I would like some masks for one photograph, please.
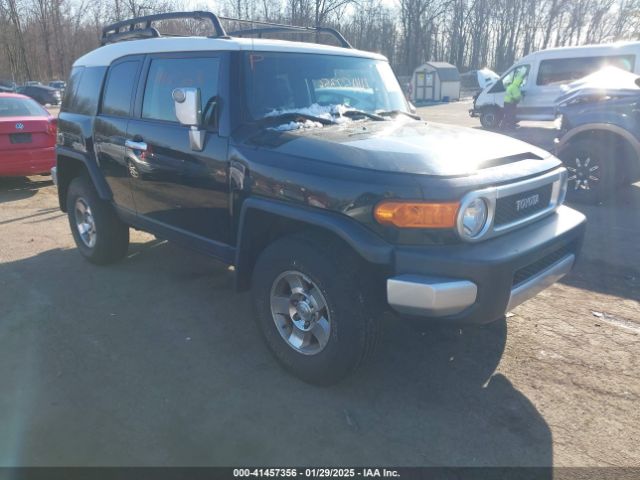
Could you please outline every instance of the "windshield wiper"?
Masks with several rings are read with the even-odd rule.
[[[341,117],[342,116],[351,118],[356,117],[364,117],[378,121],[382,121],[385,120],[384,117],[378,114],[355,109],[350,109],[345,111],[340,112]]]
[[[265,116],[257,121],[261,124],[266,124],[277,125],[288,121],[293,122],[297,122],[301,120],[317,122],[323,125],[332,125],[338,123],[331,119],[316,116],[304,113],[294,112],[286,112],[280,114]]]
[[[421,120],[423,119],[419,116],[405,111],[399,110],[391,110],[387,111],[380,111],[375,113],[380,116],[384,117],[388,116],[391,117],[395,117],[401,114],[409,117],[416,120]]]

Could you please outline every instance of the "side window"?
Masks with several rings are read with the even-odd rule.
[[[85,67],[79,79],[78,87],[74,89],[73,94],[68,96],[69,100],[68,111],[74,113],[89,115],[95,115],[97,111],[99,97],[106,69],[106,67]]]
[[[521,75],[524,79],[521,86],[525,86],[527,83],[528,74],[529,70],[529,65],[522,65],[517,67],[516,67],[511,70],[498,80],[489,93],[497,93],[504,92],[507,86],[512,83],[516,75]]]
[[[130,111],[134,87],[139,64],[139,61],[126,61],[117,64],[111,68],[108,77],[103,96],[101,113],[105,115],[122,116],[128,116]]]
[[[200,89],[203,121],[209,123],[208,119],[212,117],[211,105],[218,93],[218,82],[219,62],[218,58],[209,57],[205,58],[160,58],[152,60],[147,78],[142,110],[142,118],[150,119],[177,122],[172,94],[173,89],[180,87],[194,87]]]
[[[62,111],[68,111],[69,109],[70,99],[74,97],[75,91],[77,88],[81,77],[85,67],[74,67],[71,72],[69,77],[63,98],[61,108]]]
[[[537,85],[545,85],[571,82],[593,73],[606,66],[614,66],[627,71],[633,71],[635,63],[635,55],[619,55],[615,56],[609,56],[556,59],[544,60],[540,64],[537,80]]]

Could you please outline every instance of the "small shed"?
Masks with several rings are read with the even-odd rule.
[[[412,80],[412,86],[411,99],[414,103],[418,103],[428,101],[448,101],[459,100],[461,84],[459,71],[455,66],[445,62],[428,62],[414,69]]]

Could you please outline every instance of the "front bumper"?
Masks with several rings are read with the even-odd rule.
[[[470,109],[468,111],[470,117],[479,117],[480,115],[480,111],[474,108]]]
[[[530,298],[560,279],[571,270],[579,253],[584,235],[586,223],[584,215],[563,205],[555,213],[528,226],[481,243],[433,247],[400,247],[395,250],[394,275],[387,279],[387,301],[394,310],[407,315],[439,319],[457,323],[487,323],[501,318],[506,312]]]

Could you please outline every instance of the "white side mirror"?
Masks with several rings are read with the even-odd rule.
[[[203,151],[206,131],[199,129],[202,122],[202,116],[200,94],[199,88],[183,87],[185,88],[177,88],[173,90],[172,95],[174,102],[176,117],[181,124],[190,127],[189,134],[190,145],[192,150],[197,151]]]
[[[184,88],[177,88],[173,90],[172,95],[174,102],[176,117],[181,124],[188,126],[199,126],[201,123],[201,109],[200,90],[197,88],[186,87]]]

